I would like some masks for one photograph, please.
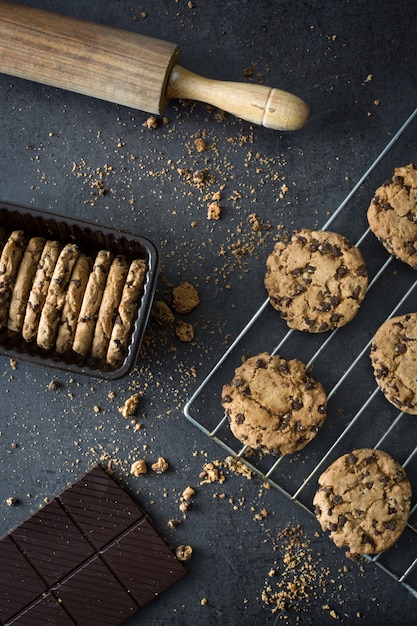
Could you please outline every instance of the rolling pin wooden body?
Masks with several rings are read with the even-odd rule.
[[[192,99],[211,104],[250,122],[280,130],[294,130],[302,127],[308,119],[308,108],[304,101],[291,93],[261,85],[218,81],[201,77],[178,66],[179,48],[175,44],[127,31],[0,0],[0,72],[116,103],[155,114],[163,113],[171,97]]]

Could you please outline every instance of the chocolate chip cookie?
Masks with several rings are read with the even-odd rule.
[[[375,235],[384,246],[388,252],[413,268],[417,270],[417,164],[410,164],[405,166],[395,168],[393,177],[377,188],[368,209],[367,215],[370,228]]]
[[[141,259],[135,259],[130,265],[114,324],[106,356],[106,361],[113,366],[126,356],[128,342],[132,332],[142,295],[146,277],[147,269],[147,265],[145,261]]]
[[[26,236],[22,230],[16,230],[12,232],[4,245],[0,258],[0,328],[7,326],[9,308],[13,289],[16,277],[26,244]]]
[[[84,254],[80,254],[75,263],[73,268],[68,287],[58,329],[55,348],[60,353],[66,353],[71,349],[84,293],[86,288],[89,275],[91,270],[92,260]]]
[[[313,379],[307,372],[304,364],[297,359],[287,360],[279,356],[272,356],[265,352],[247,359],[241,366],[236,369],[231,383],[223,386],[221,400],[233,434],[241,442],[253,449],[274,455],[288,455],[305,447],[318,433],[326,418],[327,406],[327,396],[321,384]]]
[[[384,451],[364,448],[345,454],[332,463],[322,474],[319,479],[319,488],[315,494],[313,502],[315,514],[323,530],[330,531],[330,537],[338,547],[347,547],[349,556],[360,554],[375,554],[386,550],[395,544],[406,526],[409,517],[411,498],[411,486],[405,471],[398,462]]]
[[[32,237],[29,241],[20,264],[12,293],[8,317],[8,330],[17,333],[21,331],[24,319],[27,304],[30,292],[37,268],[46,240],[42,237]]]
[[[272,306],[279,311],[290,328],[311,333],[328,331],[346,324],[355,316],[365,296],[368,283],[366,266],[360,250],[341,234],[327,231],[314,231],[304,228],[294,232],[290,243],[277,242],[267,261],[264,282]]]
[[[51,241],[47,240],[45,244],[37,268],[27,303],[22,330],[22,335],[25,340],[29,342],[36,338],[40,318],[54,270],[62,247],[58,241]]]
[[[92,356],[98,358],[102,358],[106,355],[110,339],[118,309],[123,289],[126,279],[129,267],[126,258],[120,255],[115,257],[110,268],[95,328],[92,345]]]
[[[85,355],[90,352],[97,318],[103,296],[109,270],[113,256],[111,252],[107,250],[101,250],[98,253],[94,262],[93,268],[90,274],[84,294],[78,319],[73,344],[73,350],[81,355]]]
[[[387,400],[393,404],[396,408],[404,412],[417,415],[417,313],[411,313],[392,318],[383,323],[376,332],[372,341],[370,355],[376,381]]]
[[[68,285],[74,264],[79,255],[79,250],[76,244],[71,243],[64,246],[58,257],[50,283],[44,305],[41,313],[36,340],[39,347],[46,349],[50,349],[54,347],[57,330],[65,300]]]

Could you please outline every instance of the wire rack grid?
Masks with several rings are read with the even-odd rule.
[[[239,458],[255,473],[295,504],[314,516],[312,503],[319,475],[336,458],[353,449],[363,447],[384,449],[404,466],[417,495],[417,417],[396,410],[383,396],[375,382],[369,358],[372,337],[379,326],[392,316],[417,311],[417,281],[415,271],[388,254],[370,230],[367,223],[366,212],[375,189],[392,175],[394,167],[416,161],[417,107],[388,143],[322,228],[341,232],[359,247],[366,261],[369,277],[367,294],[358,314],[350,323],[329,333],[311,334],[290,330],[266,299],[192,395],[184,407],[184,413],[188,420],[223,448],[229,455]],[[326,389],[328,400],[328,417],[319,435],[305,448],[296,454],[276,457],[258,455],[238,442],[231,433],[221,406],[221,388],[232,379],[235,368],[242,363],[242,357],[264,352],[302,360]],[[393,579],[400,583],[417,598],[417,504],[414,497],[408,525],[395,547],[383,553],[368,558]]]

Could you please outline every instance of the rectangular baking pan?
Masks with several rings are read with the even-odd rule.
[[[10,229],[23,229],[28,237],[41,236],[59,241],[63,244],[76,243],[81,251],[91,256],[101,249],[106,249],[117,255],[125,255],[128,261],[138,258],[145,259],[148,268],[142,298],[132,330],[131,337],[125,358],[114,367],[100,359],[96,359],[89,355],[83,356],[72,351],[65,355],[52,351],[46,351],[38,347],[35,342],[26,342],[22,337],[10,335],[5,328],[0,331],[0,354],[9,358],[20,359],[36,364],[96,377],[113,380],[126,375],[132,368],[137,358],[148,320],[155,291],[159,264],[159,254],[154,244],[145,237],[80,220],[66,217],[36,209],[0,201],[0,225]]]

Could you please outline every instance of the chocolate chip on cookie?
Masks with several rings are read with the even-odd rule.
[[[377,188],[368,209],[367,215],[370,228],[375,235],[384,246],[388,252],[413,268],[417,270],[417,164],[410,164],[405,166],[395,168],[393,177]]]
[[[267,268],[264,281],[272,306],[277,309],[290,328],[312,333],[323,332],[345,325],[355,316],[365,296],[368,283],[368,278],[365,262],[359,249],[343,236],[338,233],[323,231],[314,231],[304,228],[294,232],[290,243],[277,242],[266,263]]]
[[[330,537],[338,547],[347,547],[349,556],[360,554],[375,554],[386,550],[395,544],[405,528],[410,514],[411,486],[404,469],[388,454],[380,450],[364,448],[352,451],[338,458],[323,472],[319,479],[319,487],[313,499],[314,512],[323,530],[330,532]]]
[[[234,436],[240,441],[253,449],[274,455],[285,455],[300,450],[316,437],[326,418],[327,404],[327,396],[321,384],[313,379],[307,372],[304,364],[296,359],[286,360],[279,356],[272,356],[266,352],[249,358],[236,370],[232,382],[223,386],[221,400]]]

